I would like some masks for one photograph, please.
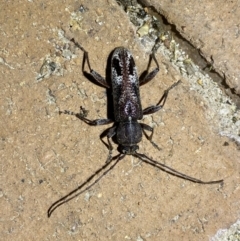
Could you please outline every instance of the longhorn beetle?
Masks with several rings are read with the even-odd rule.
[[[91,120],[87,118],[87,111],[82,107],[80,107],[80,113],[75,113],[68,111],[60,111],[60,113],[74,115],[82,121],[89,125],[95,126],[108,124],[114,122],[114,126],[101,134],[101,140],[107,145],[109,152],[108,158],[104,166],[99,169],[81,185],[64,197],[52,204],[48,211],[48,217],[59,206],[77,196],[91,187],[101,179],[105,175],[116,166],[117,163],[127,155],[132,155],[151,165],[156,167],[170,174],[196,183],[207,184],[222,183],[224,180],[210,181],[204,181],[188,176],[154,160],[146,155],[138,152],[139,148],[137,144],[142,140],[142,132],[150,142],[156,147],[159,148],[152,140],[153,132],[153,128],[143,123],[137,121],[142,119],[144,115],[152,114],[162,109],[166,101],[169,91],[178,85],[180,81],[176,82],[166,90],[157,104],[146,108],[142,110],[140,95],[139,90],[139,85],[144,85],[153,79],[159,71],[159,65],[155,56],[155,50],[153,49],[145,77],[139,80],[133,57],[129,50],[123,47],[118,47],[113,51],[111,59],[111,85],[99,74],[91,68],[88,53],[86,50],[72,39],[71,41],[84,52],[84,57],[82,69],[85,74],[84,67],[86,60],[90,70],[90,74],[101,86],[112,89],[114,115],[114,119],[101,119]],[[110,139],[115,136],[118,146],[119,154],[113,157],[111,155],[113,148]],[[75,195],[75,193],[82,188],[88,183],[97,175],[101,173],[103,172],[95,181],[79,193]],[[149,68],[152,60],[156,63],[156,68],[148,74]],[[103,137],[107,137],[107,144],[102,139]],[[113,162],[114,162],[106,171],[105,169]],[[147,135],[146,131],[148,131],[152,134]]]

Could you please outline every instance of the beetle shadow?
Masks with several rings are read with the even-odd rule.
[[[107,101],[107,118],[114,120],[114,110],[113,99],[112,90],[111,73],[111,61],[114,50],[109,54],[107,61],[105,79],[106,77],[106,82],[109,83],[110,88],[108,88],[106,89]]]
[[[107,64],[105,70],[105,79],[110,88],[107,88],[102,85],[96,81],[96,80],[91,74],[91,73],[84,69],[86,68],[85,64],[87,60],[85,55],[84,53],[82,65],[82,70],[84,77],[90,81],[92,83],[98,86],[106,89],[107,107],[107,118],[110,119],[114,120],[114,113],[113,98],[112,93],[111,74],[111,60],[114,50],[109,54],[109,55],[107,59]],[[93,69],[94,71],[94,68]]]

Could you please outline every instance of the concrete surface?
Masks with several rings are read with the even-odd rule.
[[[164,0],[160,2],[156,0],[149,0],[147,4],[155,6],[156,10],[163,14],[169,22],[174,24],[179,33],[198,49],[202,54],[213,66],[216,71],[225,79],[224,81],[235,93],[240,94],[240,68],[239,70],[240,54],[239,48],[240,44],[240,24],[239,20],[240,12],[240,4],[239,0],[227,1],[222,0],[214,1],[201,0],[197,2],[193,0],[187,1],[172,1]]]
[[[89,118],[105,118],[107,114],[106,90],[92,83],[82,74],[81,68],[83,53],[69,45],[68,40],[74,37],[88,51],[92,67],[104,76],[108,56],[115,47],[124,46],[131,49],[140,74],[146,67],[150,57],[135,35],[136,31],[115,1],[109,0],[79,2],[68,0],[64,1],[13,1],[0,3],[1,41],[1,54],[2,62],[0,66],[1,80],[0,96],[1,110],[0,152],[1,156],[1,230],[2,240],[196,240],[208,240],[221,228],[227,228],[238,219],[240,214],[239,203],[239,147],[226,137],[220,137],[209,125],[205,115],[206,108],[199,95],[189,89],[189,85],[162,55],[156,55],[162,69],[154,80],[141,88],[142,103],[144,107],[157,103],[164,90],[180,78],[183,83],[172,90],[163,111],[144,118],[144,123],[155,126],[154,140],[163,150],[157,151],[144,137],[139,151],[184,173],[203,180],[224,179],[224,185],[199,185],[169,175],[130,156],[121,161],[107,176],[85,193],[56,209],[49,219],[46,211],[56,201],[76,188],[105,163],[108,151],[98,137],[109,126],[92,127],[71,116],[57,114],[59,110],[69,110],[77,112],[82,104],[89,112]],[[80,9],[81,3],[85,10]]]

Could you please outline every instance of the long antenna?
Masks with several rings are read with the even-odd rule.
[[[144,162],[160,169],[165,172],[177,177],[187,180],[188,180],[195,183],[206,184],[223,183],[223,180],[209,181],[203,181],[199,179],[197,179],[182,173],[174,169],[169,167],[164,164],[154,160],[144,154],[138,153],[134,153],[136,154],[132,154],[142,160]]]
[[[108,161],[107,161],[105,165],[100,168],[83,183],[78,187],[65,196],[60,199],[52,204],[48,210],[47,214],[49,218],[54,211],[56,209],[63,204],[75,198],[84,192],[89,189],[98,182],[99,182],[102,177],[104,176],[116,166],[119,161],[125,157],[125,154],[119,154],[114,157],[113,157]],[[77,193],[75,192],[81,189],[88,183],[97,175],[99,174],[111,164],[114,159],[115,161],[116,162],[105,171],[91,184],[84,189]],[[73,195],[75,193],[76,193],[77,194]]]

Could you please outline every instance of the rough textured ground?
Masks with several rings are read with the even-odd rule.
[[[213,66],[216,71],[223,77],[224,77],[227,84],[230,88],[235,90],[236,93],[240,94],[240,72],[239,68],[240,56],[240,52],[238,47],[240,44],[240,31],[239,27],[240,5],[239,0],[227,1],[222,0],[214,1],[201,0],[197,2],[193,0],[187,1],[172,1],[164,0],[160,2],[156,0],[149,0],[148,3],[153,6],[166,17],[169,22],[174,24],[179,33],[198,49],[201,53]]]
[[[156,55],[162,69],[159,75],[151,82],[141,88],[142,103],[144,107],[157,103],[164,90],[178,79],[182,78],[182,84],[173,89],[162,111],[144,119],[145,123],[155,125],[154,141],[160,145],[163,151],[157,151],[145,138],[140,145],[140,151],[182,172],[203,180],[224,179],[224,186],[216,185],[199,185],[169,175],[130,156],[121,161],[118,166],[88,191],[55,210],[49,219],[46,211],[56,201],[77,187],[105,163],[108,152],[98,137],[108,126],[91,127],[73,117],[65,115],[59,116],[58,111],[67,109],[77,112],[81,104],[89,111],[89,118],[105,118],[107,114],[107,102],[105,89],[93,84],[82,74],[81,67],[83,55],[81,51],[68,46],[67,39],[73,37],[88,50],[92,67],[104,76],[108,56],[116,46],[125,46],[131,50],[135,58],[139,72],[145,70],[149,58],[135,36],[135,30],[129,22],[125,14],[114,1],[81,1],[86,11],[73,15],[81,7],[79,2],[67,0],[65,1],[16,1],[0,3],[1,43],[0,56],[3,62],[0,66],[1,80],[0,94],[1,114],[0,146],[1,162],[1,228],[2,240],[208,240],[218,229],[228,227],[239,218],[239,165],[240,155],[236,144],[214,132],[205,118],[205,106],[201,101],[201,97],[190,91],[187,82],[172,68],[170,63],[161,56]],[[46,74],[44,79],[39,77],[40,68],[42,74]],[[201,11],[195,5],[195,12]],[[53,74],[48,76],[52,66]]]

